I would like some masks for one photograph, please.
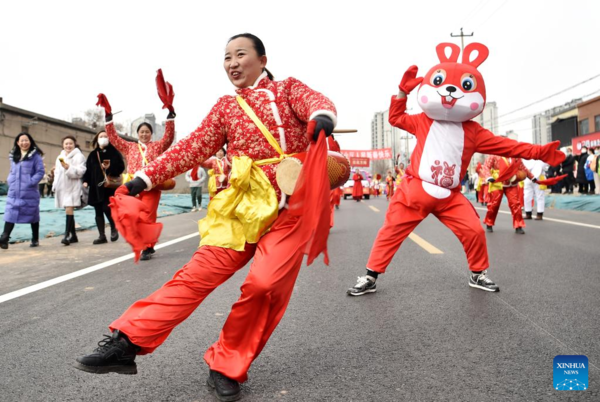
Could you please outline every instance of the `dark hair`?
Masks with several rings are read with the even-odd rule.
[[[97,134],[93,137],[92,142],[92,147],[95,149],[97,147],[98,143],[98,139],[100,134],[102,133],[106,133],[106,131],[105,130],[101,130],[96,133]]]
[[[146,122],[142,122],[137,128],[136,133],[139,133],[140,129],[144,126],[145,126],[150,130],[151,134],[153,134],[153,130],[152,126],[148,123]]]
[[[77,142],[76,138],[70,135],[66,135],[68,136],[63,137],[61,141],[61,146],[65,147],[64,146],[64,141],[68,139],[72,140],[74,143],[75,148],[80,148],[79,144]]]
[[[222,151],[224,154],[225,156],[227,153],[227,152],[225,148],[223,146],[222,148],[217,151],[217,152]]]
[[[246,38],[252,41],[254,47],[259,57],[265,56],[266,52],[265,47],[261,39],[254,35],[249,33],[238,34],[233,36],[229,39],[227,43],[228,43],[235,39],[240,38]],[[269,79],[274,80],[274,77],[269,70],[265,67],[264,69],[267,73]]]
[[[29,133],[21,132],[15,138],[12,151],[11,152],[14,163],[18,163],[21,159],[21,155],[20,148],[18,145],[19,138],[24,135],[27,136],[30,142],[30,147],[27,153],[26,152],[26,156],[35,150],[42,156],[45,155],[41,149],[40,150],[34,140]]]

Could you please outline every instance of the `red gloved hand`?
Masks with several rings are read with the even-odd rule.
[[[168,118],[175,118],[175,113],[173,105],[174,93],[172,85],[164,80],[164,78],[161,68],[157,72],[156,83],[159,97],[163,103],[163,109],[167,108],[170,112]]]
[[[98,100],[96,104],[96,106],[100,106],[104,108],[105,109],[106,121],[110,121],[108,117],[110,116],[111,120],[112,118],[112,111],[111,106],[108,101],[105,95],[101,93],[98,96]]]
[[[540,156],[538,159],[540,159],[547,163],[551,166],[557,166],[565,160],[566,156],[563,152],[557,149],[560,145],[560,141],[555,141],[542,146],[541,145]]]
[[[415,64],[407,69],[403,76],[400,84],[399,85],[399,89],[407,95],[415,88],[420,85],[423,80],[423,77],[417,77],[418,68]]]

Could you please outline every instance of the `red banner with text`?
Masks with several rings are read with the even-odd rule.
[[[351,157],[349,158],[350,166],[355,167],[369,167],[370,165],[370,160],[369,158],[355,157]]]
[[[391,148],[382,148],[384,149],[364,150],[342,150],[341,153],[345,155],[348,159],[355,158],[367,158],[371,160],[377,160],[392,159],[392,153]]]

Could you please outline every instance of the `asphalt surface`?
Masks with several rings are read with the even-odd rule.
[[[377,293],[353,298],[344,293],[364,271],[370,248],[383,219],[388,203],[382,198],[361,202],[343,201],[329,240],[330,267],[318,262],[301,270],[287,313],[259,358],[253,364],[243,388],[243,401],[600,401],[600,274],[599,265],[600,214],[547,209],[544,217],[598,226],[586,227],[551,221],[528,221],[525,235],[515,235],[508,214],[499,214],[494,233],[487,235],[491,264],[489,276],[501,286],[500,294],[468,288],[466,259],[459,241],[434,217],[427,218],[414,232],[444,253],[431,254],[410,239],[404,243],[385,275],[379,276]],[[137,358],[139,375],[91,375],[70,367],[77,356],[89,353],[108,331],[107,326],[132,303],[157,289],[188,261],[198,243],[197,236],[160,249],[151,261],[134,265],[131,259],[17,298],[0,303],[0,401],[216,401],[206,383],[208,369],[201,356],[216,339],[246,275],[247,266],[209,296],[191,317],[179,326],[155,353]],[[31,250],[23,243],[0,251],[0,297],[11,292],[130,253],[124,241],[93,247],[94,231],[81,232],[80,243],[64,248],[58,239],[43,239],[39,249]],[[589,359],[589,389],[578,393],[553,390],[553,357],[563,354],[585,354]],[[194,232],[202,211],[164,218],[163,243]]]

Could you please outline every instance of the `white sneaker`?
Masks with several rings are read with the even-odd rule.
[[[191,212],[196,212],[197,210],[196,206],[195,208],[194,206],[191,210]]]
[[[201,211],[203,209],[200,205],[200,207],[198,207],[197,211]]]

